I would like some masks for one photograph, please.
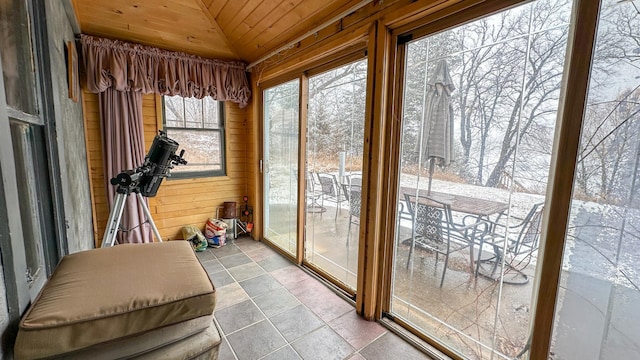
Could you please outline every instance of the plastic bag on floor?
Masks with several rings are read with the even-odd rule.
[[[226,230],[228,226],[224,221],[218,219],[210,218],[207,222],[205,226],[205,237],[209,245],[213,247],[220,247],[226,245]]]
[[[187,225],[182,228],[182,232],[183,238],[191,243],[193,249],[197,252],[203,251],[207,248],[208,244],[206,239],[201,230],[197,226],[193,225]]]

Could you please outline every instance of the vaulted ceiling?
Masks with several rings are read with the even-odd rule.
[[[238,59],[249,63],[255,61],[326,22],[347,11],[370,1],[356,0],[133,0],[72,0],[83,33],[98,36],[130,41],[175,51],[181,51],[206,57],[230,60]]]

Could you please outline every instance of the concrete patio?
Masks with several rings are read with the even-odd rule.
[[[491,357],[490,347],[496,349],[498,358],[514,358],[525,348],[528,337],[536,259],[515,260],[514,264],[530,278],[526,285],[503,284],[481,276],[476,277],[469,269],[469,250],[465,249],[453,254],[450,258],[443,286],[439,287],[443,266],[442,256],[436,265],[435,254],[418,250],[411,267],[407,267],[409,247],[401,241],[411,237],[411,231],[403,221],[394,245],[394,259],[391,313],[434,337],[452,345],[467,357],[483,359]],[[611,253],[615,251],[617,237],[610,231],[620,225],[605,218],[610,210],[577,202],[572,224],[580,230],[571,232],[568,242],[569,251],[565,256],[565,268],[562,278],[557,314],[553,359],[598,359],[601,353],[607,358],[635,358],[640,356],[640,312],[632,309],[640,309],[640,291],[634,287],[636,272],[627,270],[632,278],[624,281],[610,281],[617,276],[615,266],[603,264],[608,260],[601,253]],[[346,242],[349,219],[348,209],[345,202],[335,218],[336,208],[327,203],[325,213],[307,212],[306,259],[333,275],[336,279],[354,289],[356,285],[358,225],[352,225],[349,247]],[[628,261],[638,256],[640,243],[636,233],[624,239],[622,266],[633,269],[635,265]],[[514,212],[526,212],[531,195],[524,194],[524,198],[514,202],[524,208]],[[633,229],[637,228],[638,213],[632,212],[629,218]],[[485,247],[482,258],[492,255]],[[611,228],[603,227],[603,223],[609,224]],[[591,325],[585,327],[586,318]],[[477,246],[473,254],[477,257]]]

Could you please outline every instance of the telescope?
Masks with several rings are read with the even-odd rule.
[[[176,141],[167,137],[165,132],[159,131],[159,135],[156,135],[149,151],[142,165],[134,170],[129,170],[122,172],[110,180],[111,185],[118,186],[118,194],[122,191],[127,192],[139,192],[142,196],[149,197],[155,197],[161,183],[164,178],[170,176],[170,169],[177,165],[186,165],[187,161],[183,157],[185,150],[183,149],[178,156],[175,153],[179,145]]]
[[[117,187],[113,206],[111,210],[103,238],[102,247],[108,247],[114,244],[128,194],[135,193],[158,241],[162,241],[158,230],[152,218],[146,203],[142,197],[155,197],[164,178],[170,176],[170,170],[178,165],[186,165],[187,161],[183,158],[184,148],[177,156],[175,153],[180,145],[175,141],[167,137],[166,132],[160,131],[155,137],[149,151],[145,157],[143,164],[136,169],[123,171],[110,180],[111,184]]]

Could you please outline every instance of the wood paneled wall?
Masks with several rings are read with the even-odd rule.
[[[149,208],[162,237],[166,240],[181,239],[181,228],[185,225],[193,224],[203,227],[208,217],[216,217],[216,210],[226,201],[236,201],[240,207],[243,195],[248,195],[248,180],[247,151],[251,126],[248,123],[245,109],[241,109],[234,103],[227,102],[225,106],[226,150],[227,176],[190,179],[165,179],[160,188],[156,197],[149,198]],[[94,201],[94,237],[97,247],[101,243],[109,212],[106,197],[106,181],[104,177],[102,148],[99,115],[98,98],[96,94],[83,93],[84,113],[87,132],[88,157],[90,172],[91,189]],[[143,95],[143,108],[145,148],[148,152],[154,137],[162,124],[161,99],[154,95]],[[188,153],[184,156],[188,159]]]

